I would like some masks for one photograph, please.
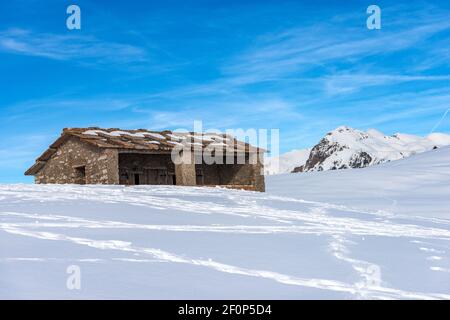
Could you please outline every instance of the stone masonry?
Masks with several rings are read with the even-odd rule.
[[[78,173],[79,169],[85,167],[85,184],[119,184],[118,169],[118,154],[117,150],[111,149],[99,149],[84,143],[76,138],[71,138],[59,148],[52,158],[49,159],[46,164],[35,176],[35,182],[39,184],[53,183],[56,184],[77,184],[80,180]]]

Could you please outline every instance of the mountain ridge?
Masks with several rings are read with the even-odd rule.
[[[267,161],[268,165],[267,174],[308,172],[334,170],[356,168],[362,168],[409,157],[409,156],[445,146],[450,145],[450,135],[442,133],[432,133],[424,137],[409,134],[399,133],[391,135],[386,135],[375,129],[370,129],[366,131],[352,128],[348,126],[340,126],[333,130],[328,132],[318,143],[311,148],[286,153],[281,155],[276,159],[272,158]]]

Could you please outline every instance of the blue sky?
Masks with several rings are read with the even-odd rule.
[[[398,132],[425,135],[433,131],[450,133],[450,117],[443,117],[450,105],[450,5],[439,1],[245,1],[51,1],[1,1],[0,9],[0,183],[32,182],[22,174],[58,135],[64,127],[100,126],[105,127],[163,129],[192,128],[193,120],[202,120],[206,129],[251,128],[280,128],[281,152],[313,145],[328,131],[340,125],[347,125],[361,129],[376,128],[388,134]],[[382,30],[367,30],[366,25],[366,7],[376,3],[382,10]],[[66,27],[66,9],[72,3],[81,7],[82,29],[69,31]]]

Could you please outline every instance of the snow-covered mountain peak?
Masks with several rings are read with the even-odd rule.
[[[355,129],[345,126],[341,126],[329,132],[325,135],[324,139],[330,142],[339,143],[343,145],[350,146],[355,141],[359,141],[367,139],[370,137],[369,134],[363,131]]]
[[[321,171],[328,170],[354,168],[360,168],[404,158],[408,157],[412,155],[444,146],[450,145],[450,135],[442,133],[432,133],[424,137],[408,134],[400,133],[396,133],[392,135],[386,135],[380,131],[375,129],[369,129],[366,131],[356,129],[343,125],[327,133],[316,145],[311,148],[299,150],[293,150],[277,157],[267,158],[265,167],[266,174],[273,174],[293,172]]]
[[[387,137],[383,133],[378,130],[372,128],[367,130],[367,134],[375,137],[383,138]]]
[[[292,171],[296,172],[317,171],[366,167],[372,165],[400,159],[419,153],[450,144],[450,135],[439,133],[433,133],[425,137],[399,133],[389,136],[375,129],[371,129],[364,131],[345,126],[341,126],[329,132],[321,139],[319,143],[312,148],[305,163],[301,163]]]

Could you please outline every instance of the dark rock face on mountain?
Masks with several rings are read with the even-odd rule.
[[[362,151],[358,153],[355,153],[350,160],[349,164],[350,168],[360,168],[367,167],[372,161],[372,157],[366,152]]]

